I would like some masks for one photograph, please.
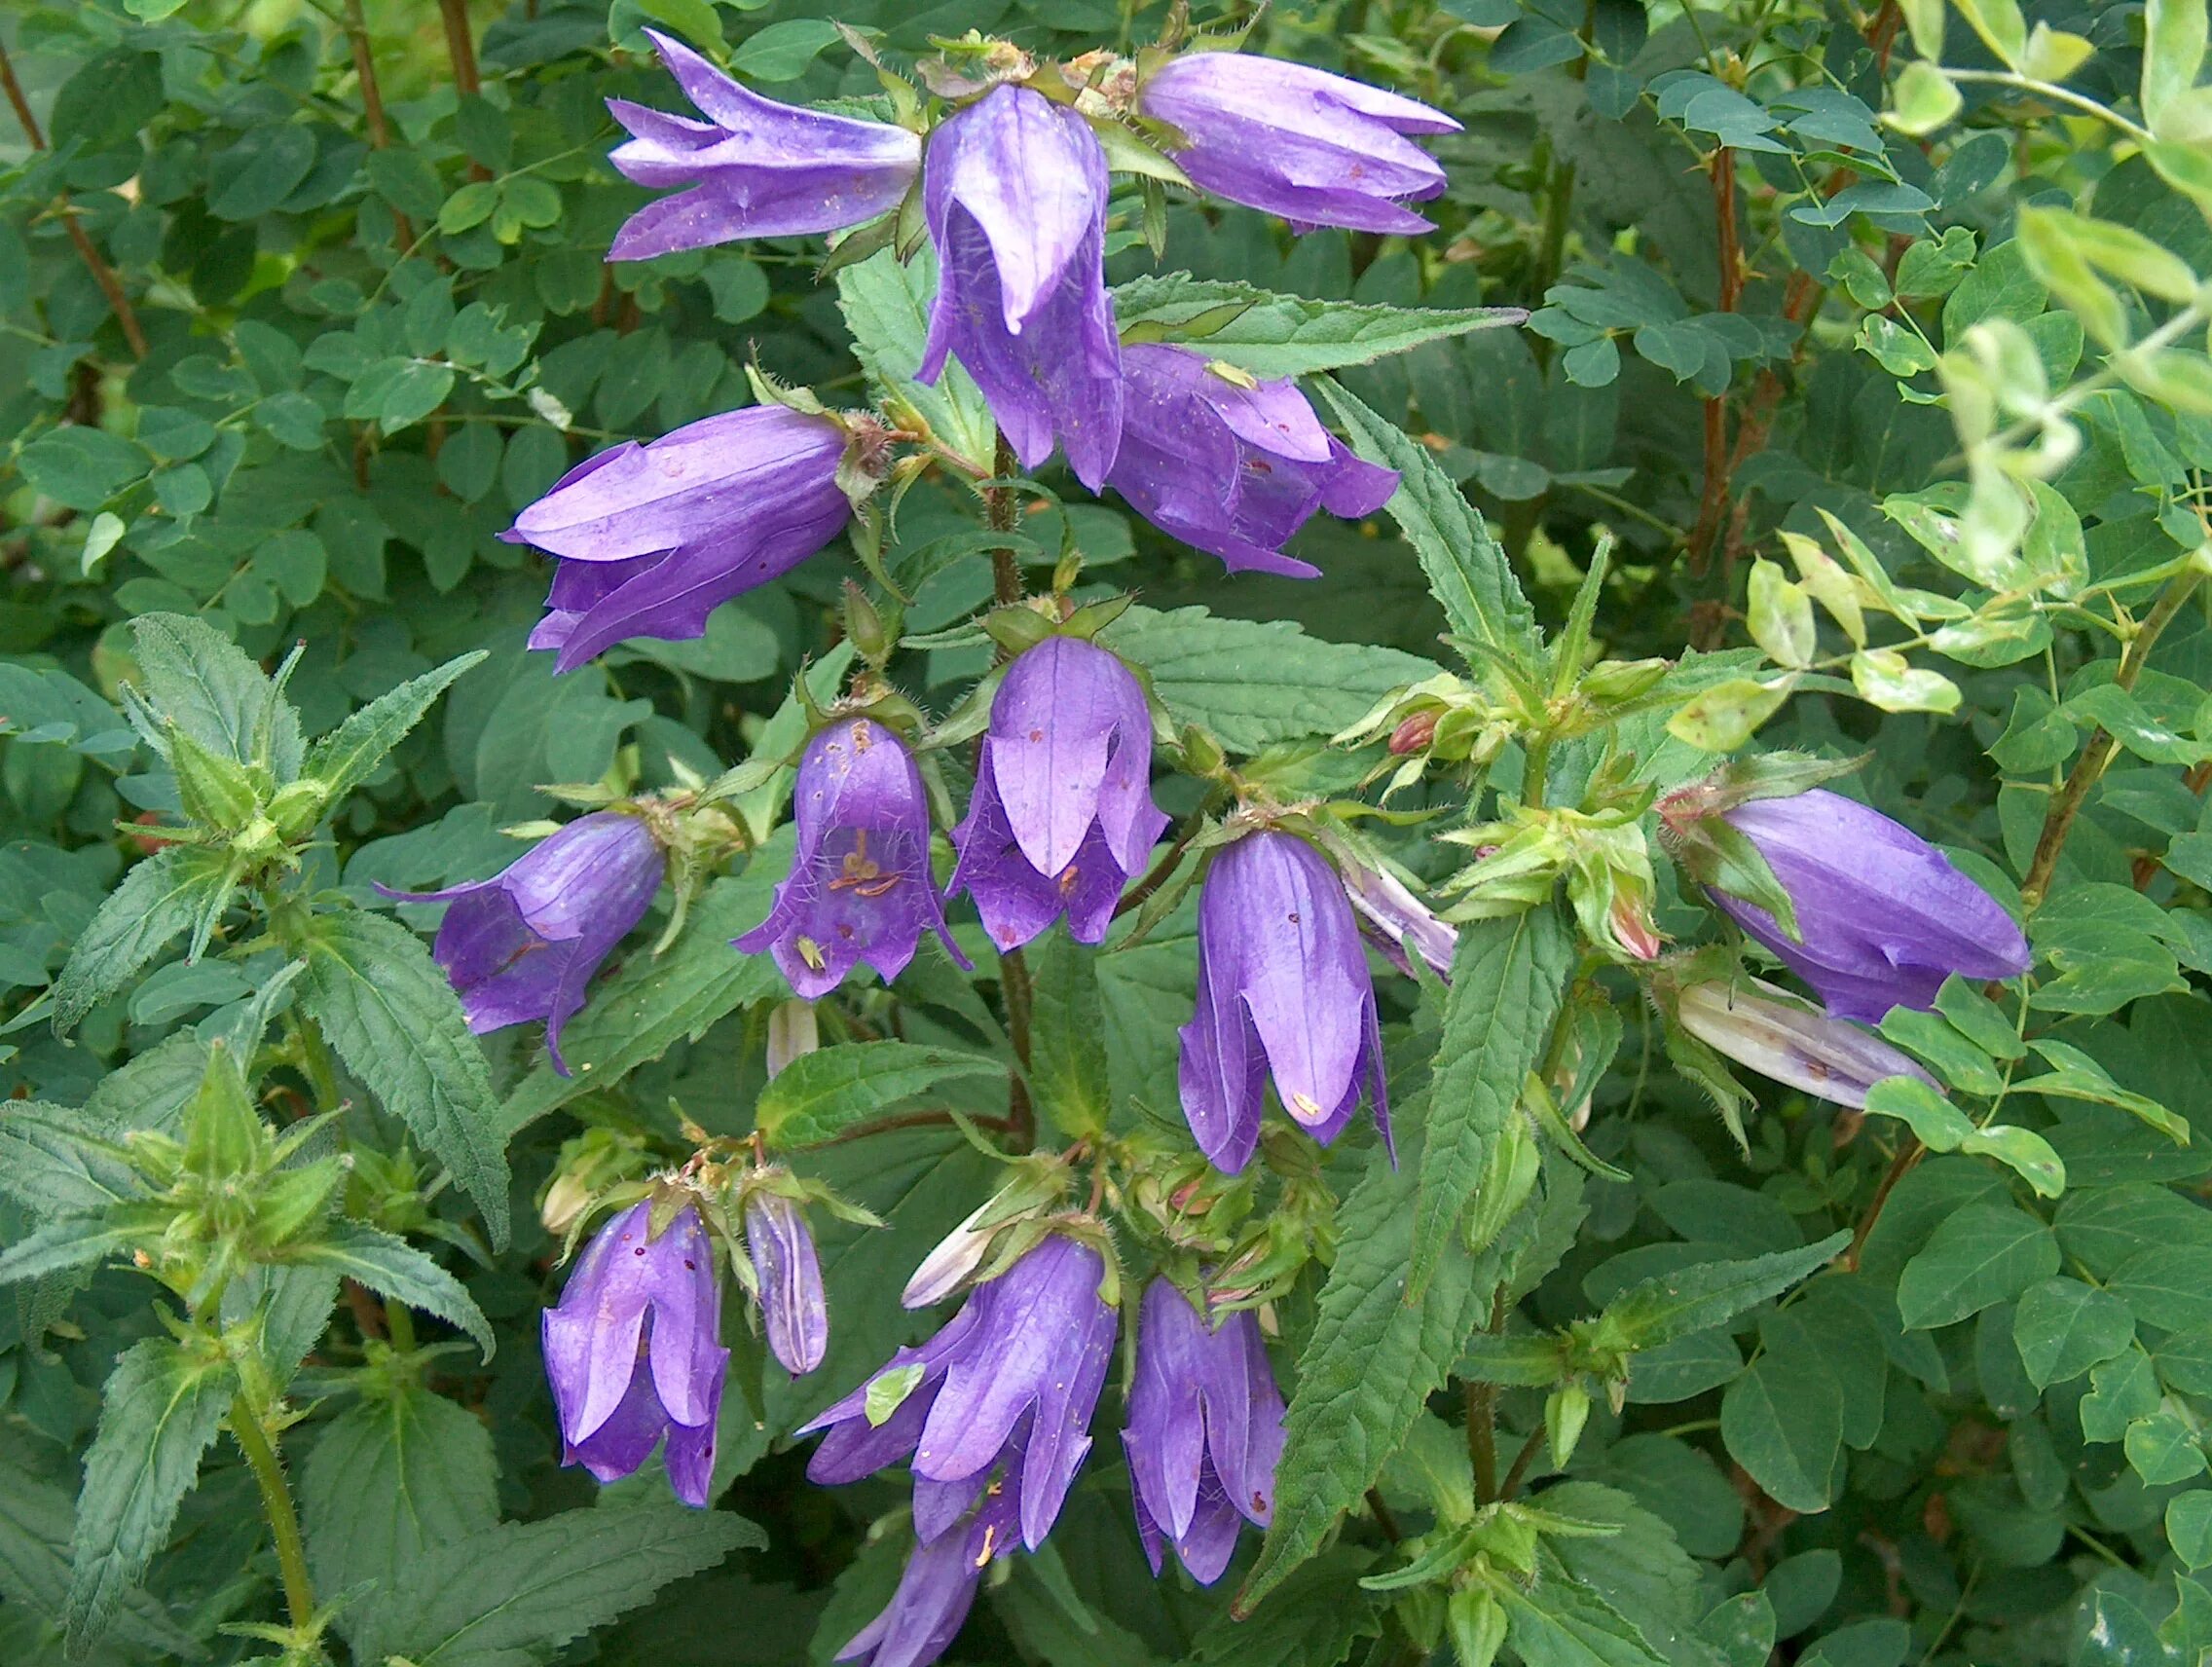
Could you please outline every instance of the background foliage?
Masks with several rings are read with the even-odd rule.
[[[2027,911],[2037,970],[1999,1003],[1961,985],[1887,1027],[1972,1115],[1903,1094],[1863,1117],[1760,1084],[1741,1152],[1626,979],[1564,986],[1573,956],[1551,907],[1469,928],[1452,999],[1401,985],[1388,1014],[1403,1161],[1360,1139],[1329,1160],[1343,1202],[1317,1266],[1277,1309],[1293,1444],[1273,1536],[1220,1589],[1154,1581],[1128,1522],[1124,1475],[1102,1440],[1050,1547],[992,1586],[956,1654],[1061,1663],[1415,1661],[1449,1654],[1441,1587],[1390,1579],[1424,1545],[1453,1541],[1529,1438],[1507,1484],[1547,1477],[1558,1351],[1534,1337],[1603,1312],[1628,1379],[1537,1498],[1610,1537],[1545,1537],[1532,1582],[1501,1584],[1512,1650],[1531,1667],[2197,1661],[2212,1647],[2212,646],[2194,592],[2212,470],[2211,206],[2201,4],[1319,0],[1276,5],[1254,43],[1403,89],[1463,122],[1437,233],[1410,241],[1323,232],[1294,241],[1262,215],[1170,203],[1163,258],[1118,220],[1109,271],[1134,315],[1271,291],[1207,351],[1265,375],[1331,372],[1323,411],[1410,478],[1389,518],[1314,522],[1312,581],[1229,578],[1080,492],[1025,523],[1022,561],[1041,576],[1075,539],[1089,576],[1143,601],[1107,639],[1192,722],[1286,792],[1351,790],[1379,751],[1329,750],[1391,689],[1467,669],[1441,639],[1503,633],[1512,654],[1557,637],[1604,531],[1618,540],[1595,611],[1612,658],[1668,657],[1667,704],[1622,722],[1640,780],[1670,786],[1752,744],[1869,756],[1855,782]],[[1166,14],[1150,0],[103,0],[21,5],[0,21],[16,126],[0,121],[0,1652],[8,1660],[223,1661],[312,1648],[287,1631],[256,1489],[255,1429],[280,1439],[339,1659],[459,1666],[824,1660],[882,1603],[897,1537],[869,1537],[880,1483],[827,1494],[802,1483],[790,1430],[911,1337],[895,1292],[989,1183],[988,1166],[940,1125],[820,1147],[800,1163],[889,1225],[826,1228],[832,1354],[794,1387],[754,1353],[723,1431],[719,1508],[690,1514],[656,1484],[595,1491],[560,1455],[535,1352],[536,1313],[558,1288],[538,1202],[567,1141],[745,1133],[782,983],[725,947],[776,878],[776,842],[698,899],[683,936],[658,960],[638,944],[569,1033],[570,1080],[554,1076],[533,1033],[461,1031],[443,982],[369,883],[426,888],[498,868],[516,849],[498,830],[550,813],[544,782],[665,784],[790,750],[799,666],[830,689],[846,561],[826,557],[722,609],[703,641],[640,643],[557,682],[523,643],[546,574],[527,549],[496,540],[513,513],[590,450],[749,402],[746,357],[858,405],[865,370],[912,357],[922,278],[880,262],[816,281],[817,250],[775,242],[608,267],[607,242],[643,198],[606,164],[604,97],[670,103],[640,26],[657,20],[756,85],[804,103],[873,94],[830,18],[897,54],[998,30],[1046,53],[1148,39]],[[1133,947],[1039,955],[1034,1074],[1121,1122],[1175,1120],[1173,1031],[1191,996],[1187,904]],[[143,1182],[127,1133],[233,1120],[224,1152],[178,1149],[179,1173],[250,1177],[227,1240],[255,1249],[197,1331],[172,1337],[126,1258]],[[969,1057],[967,1068],[851,1090],[847,1122],[906,1103],[1004,1110],[1007,1043],[986,944],[976,985],[927,952],[894,994],[853,989],[824,1007],[826,1040],[895,1035]],[[961,493],[926,483],[903,506],[888,573],[913,597],[896,668],[924,704],[945,711],[989,663],[954,627],[990,598],[986,544]],[[1457,1199],[1564,998],[1597,1076],[1583,1153],[1547,1152],[1537,1203],[1469,1253],[1438,1199]],[[235,908],[225,852],[116,831],[208,812],[211,794],[292,805],[300,880]],[[1564,742],[1549,762],[1554,802],[1574,803],[1598,759]],[[1659,921],[1685,941],[1710,931],[1663,865]],[[1385,311],[1522,305],[1526,331]],[[788,782],[764,778],[738,803],[756,835],[773,828]],[[1441,879],[1450,849],[1409,836],[1392,849]],[[1502,1454],[1467,1454],[1469,1422],[1496,1419]],[[125,684],[170,723],[134,728]]]

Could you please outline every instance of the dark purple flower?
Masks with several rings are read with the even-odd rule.
[[[665,1463],[676,1496],[692,1506],[707,1506],[718,1415],[729,1355],[719,1340],[720,1294],[716,1251],[694,1208],[682,1207],[657,1237],[647,1237],[651,1204],[642,1201],[605,1226],[586,1248],[557,1306],[541,1314],[544,1360],[564,1440],[564,1463],[582,1463],[603,1484],[632,1474],[666,1434]]]
[[[1944,979],[1954,973],[1972,980],[2009,979],[2028,971],[2032,958],[2020,929],[2003,906],[1956,868],[1942,853],[1896,821],[1842,795],[1818,788],[1792,796],[1751,800],[1725,812],[1724,819],[1759,850],[1791,902],[1803,941],[1791,942],[1766,909],[1717,891],[1714,899],[1741,928],[1814,987],[1827,1009],[1841,1017],[1877,1024],[1894,1005],[1929,1011]]]
[[[1156,1575],[1161,1569],[1163,1540],[1172,1542],[1187,1571],[1203,1585],[1219,1579],[1234,1551],[1240,1516],[1265,1530],[1272,1519],[1275,1468],[1284,1445],[1284,1407],[1253,1314],[1239,1311],[1213,1329],[1171,1281],[1158,1278],[1142,1301],[1135,1375],[1124,1436],[1139,1531]]]
[[[947,895],[972,891],[987,933],[1003,951],[1026,945],[1064,913],[1074,940],[1092,945],[1102,941],[1124,884],[1142,866],[1167,821],[1150,796],[1151,717],[1140,684],[1113,654],[1082,639],[1052,635],[1014,659],[994,698],[968,815],[953,835],[959,858]]]
[[[1170,152],[1194,184],[1218,197],[1282,216],[1300,230],[1328,226],[1381,233],[1418,234],[1431,229],[1430,222],[1398,204],[1436,196],[1447,186],[1444,170],[1405,134],[1456,132],[1460,125],[1433,108],[1385,91],[1295,62],[1225,52],[1195,52],[1172,59],[1146,78],[1137,97],[1141,115],[1175,128],[1187,144]]]
[[[617,99],[607,100],[610,111],[635,137],[612,151],[610,160],[628,179],[651,189],[688,188],[639,210],[617,232],[608,259],[634,260],[738,240],[824,232],[868,221],[898,206],[920,168],[920,139],[904,129],[774,102],[752,93],[677,40],[647,29],[662,60],[692,104],[708,118],[704,123]]]
[[[1360,935],[1342,882],[1326,860],[1296,835],[1267,829],[1241,837],[1217,854],[1204,880],[1198,909],[1198,992],[1195,1016],[1181,1031],[1179,1081],[1182,1104],[1198,1148],[1223,1172],[1238,1173],[1256,1150],[1270,1073],[1284,1110],[1324,1145],[1341,1133],[1369,1087],[1385,1146],[1389,1143],[1388,1106],[1378,1015]]]
[[[923,930],[935,930],[957,965],[971,967],[948,934],[930,866],[930,816],[921,778],[911,756],[896,734],[872,719],[850,718],[815,734],[800,759],[794,792],[796,849],[790,874],[778,889],[773,909],[761,925],[733,942],[745,953],[770,951],[797,994],[812,1000],[836,987],[856,962],[865,961],[888,983],[907,967]]]
[[[449,904],[435,939],[434,955],[461,997],[469,1027],[478,1034],[525,1021],[544,1021],[552,1063],[562,1076],[570,1075],[560,1049],[561,1029],[584,1004],[587,984],[601,963],[645,914],[665,876],[665,856],[656,838],[639,816],[603,810],[577,819],[548,836],[495,877],[426,893],[405,893],[377,885],[380,894],[402,902]]]
[[[757,1190],[747,1198],[743,1211],[748,1249],[757,1274],[764,1325],[770,1351],[791,1374],[801,1375],[816,1370],[825,1356],[828,1340],[827,1301],[815,1242],[803,1214],[793,1199]]]
[[[1051,455],[1056,435],[1076,475],[1097,492],[1120,443],[1123,396],[1117,333],[1103,274],[1103,235],[1109,184],[1105,153],[1082,117],[1026,89],[1004,85],[942,123],[930,137],[924,174],[924,213],[940,263],[939,286],[917,380],[934,385],[952,353],[977,384],[1021,465],[1033,469]]]
[[[1105,1267],[1099,1251],[1056,1233],[1047,1238],[1000,1277],[977,1288],[954,1318],[920,1348],[903,1348],[867,1383],[801,1429],[830,1431],[807,1467],[810,1478],[823,1485],[851,1482],[904,1460],[914,1469],[914,1531],[924,1543],[939,1539],[985,1497],[993,1480],[1013,1500],[1021,1541],[1032,1550],[1043,1542],[1091,1444],[1087,1430],[1114,1349],[1115,1312],[1099,1295]],[[870,1422],[868,1395],[904,1383],[905,1392],[882,1423]]]
[[[953,1641],[973,1602],[983,1569],[1017,1542],[1017,1498],[1010,1491],[986,1495],[962,1532],[946,1533],[917,1544],[909,1556],[899,1586],[886,1609],[842,1647],[833,1660],[862,1662],[867,1667],[921,1667],[937,1659]]]
[[[561,558],[543,619],[530,638],[530,648],[558,649],[557,670],[567,672],[629,637],[684,640],[702,635],[714,608],[789,571],[837,535],[852,517],[851,504],[836,479],[847,437],[836,422],[769,403],[703,419],[645,445],[626,441],[582,463],[520,514],[503,539],[528,543]]]
[[[1288,380],[1259,382],[1221,374],[1198,352],[1172,346],[1146,343],[1123,349],[1125,404],[1120,449],[1106,479],[1148,520],[1176,538],[1221,557],[1231,571],[1260,570],[1289,576],[1315,577],[1318,568],[1282,553],[1281,546],[1319,509],[1353,519],[1380,509],[1397,488],[1397,472],[1360,461],[1324,429],[1304,396]]]

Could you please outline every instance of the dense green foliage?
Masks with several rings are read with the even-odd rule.
[[[1212,1589],[1144,1566],[1108,1388],[1088,1468],[1046,1548],[995,1567],[952,1660],[1264,1667],[1517,1658],[1528,1667],[2182,1663],[2212,1651],[2212,642],[2199,582],[2212,567],[2212,118],[2202,0],[1280,0],[1246,46],[1398,88],[1459,120],[1426,239],[1311,232],[1123,179],[1106,245],[1120,322],[1263,377],[1302,376],[1323,419],[1404,482],[1378,517],[1311,522],[1294,547],[1322,576],[1228,575],[1061,469],[982,489],[939,469],[906,490],[880,549],[863,532],[719,611],[703,640],[630,643],[563,679],[524,647],[549,569],[498,532],[590,452],[755,400],[747,365],[847,408],[897,395],[987,467],[994,436],[971,386],[912,386],[931,274],[884,252],[823,277],[820,241],[775,240],[608,266],[609,238],[647,196],[610,169],[608,95],[677,104],[639,31],[668,27],[777,98],[864,109],[883,87],[832,19],[899,67],[974,28],[1052,56],[1152,41],[1170,16],[1152,0],[18,0],[0,33],[0,1659],[495,1664],[824,1662],[885,1602],[908,1541],[890,1483],[810,1488],[794,1428],[928,1327],[897,1300],[912,1267],[1002,1179],[996,1148],[1093,1141],[1138,1274],[1163,1173],[1198,1183],[1177,1105],[1175,1032],[1192,1011],[1196,863],[1230,794],[1302,806],[1462,908],[1454,980],[1381,978],[1399,1161],[1362,1125],[1306,1167],[1261,1165],[1216,1207],[1251,1250],[1291,1414],[1273,1526]],[[856,620],[889,632],[888,676],[935,722],[934,792],[966,802],[994,556],[1030,590],[1139,598],[1098,639],[1143,673],[1175,739],[1158,793],[1182,840],[1101,951],[1053,936],[1002,962],[961,906],[972,978],[929,945],[895,986],[857,982],[818,1005],[822,1052],[764,1094],[782,975],[727,944],[766,912],[808,701],[837,694]],[[2026,922],[2035,969],[1881,1025],[1935,1080],[1889,1079],[1859,1113],[1733,1069],[1675,1022],[1680,988],[1735,967],[1728,937],[1661,846],[1653,799],[1740,755],[1864,761],[1836,783],[1925,834]],[[882,1225],[817,1216],[832,1316],[828,1363],[794,1383],[733,1312],[714,1509],[685,1511],[652,1471],[601,1491],[562,1457],[536,1342],[579,1200],[712,1137],[761,1140]],[[425,943],[371,884],[424,890],[494,872],[570,803],[707,784],[734,831],[632,940],[568,1032],[565,1078],[531,1025],[473,1037]],[[1677,953],[1651,967],[1622,947],[1643,899]],[[1440,717],[1429,748],[1385,747],[1406,715]]]

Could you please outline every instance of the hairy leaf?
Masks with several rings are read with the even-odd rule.
[[[233,890],[234,877],[219,856],[190,847],[171,845],[133,865],[80,934],[54,987],[55,1026],[61,1033],[73,1028],[92,1008],[115,993],[179,935],[204,927],[218,913]]]
[[[950,1050],[891,1041],[876,1041],[827,1048],[794,1058],[762,1092],[756,1109],[756,1129],[773,1148],[793,1151],[829,1140],[896,1104],[927,1093],[942,1081],[1004,1074],[1006,1067],[995,1059]]]
[[[354,1222],[341,1226],[328,1239],[292,1247],[289,1254],[306,1265],[330,1269],[374,1290],[448,1321],[475,1341],[488,1361],[496,1348],[490,1322],[460,1281],[424,1254],[389,1234]]]
[[[1264,378],[1286,378],[1368,363],[1429,342],[1521,322],[1522,310],[1404,308],[1276,294],[1240,281],[1198,278],[1186,272],[1141,277],[1114,289],[1115,317],[1124,340],[1165,340]]]

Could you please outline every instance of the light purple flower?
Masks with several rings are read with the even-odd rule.
[[[1759,850],[1791,902],[1803,941],[1792,942],[1766,909],[1717,891],[1714,899],[1742,929],[1814,987],[1828,1010],[1843,1018],[1877,1023],[1894,1005],[1929,1011],[1944,979],[1954,973],[1972,980],[2009,979],[2028,971],[2032,959],[2021,930],[2002,905],[1956,868],[1941,852],[1894,820],[1842,795],[1818,788],[1792,796],[1751,800],[1725,812],[1724,819]]]
[[[1677,1015],[1684,1030],[1727,1056],[1760,1074],[1846,1107],[1862,1109],[1873,1084],[1894,1076],[1909,1076],[1936,1088],[1935,1079],[1916,1062],[1866,1030],[1786,999],[1783,991],[1757,979],[1744,979],[1732,984],[1714,980],[1682,987],[1677,1001]]]
[[[717,1254],[695,1209],[684,1206],[657,1237],[648,1238],[650,1203],[641,1202],[605,1226],[586,1248],[557,1306],[542,1313],[542,1348],[564,1442],[564,1464],[581,1463],[603,1484],[634,1473],[666,1434],[665,1463],[675,1495],[692,1506],[706,1507],[715,1451],[716,1425],[729,1355],[719,1340],[720,1296]]]
[[[814,735],[800,759],[793,796],[797,841],[792,871],[778,890],[773,909],[761,925],[733,942],[745,953],[771,951],[797,995],[814,1000],[837,986],[856,962],[866,961],[888,984],[909,964],[923,930],[935,930],[956,965],[972,967],[950,939],[930,867],[930,816],[919,770],[902,740],[880,722],[866,717],[845,720]]]
[[[1170,153],[1197,186],[1220,198],[1277,214],[1301,231],[1325,226],[1380,233],[1419,234],[1431,229],[1430,222],[1399,204],[1437,196],[1447,186],[1444,170],[1405,134],[1456,132],[1460,125],[1441,112],[1403,96],[1296,62],[1226,52],[1195,52],[1174,58],[1147,77],[1138,94],[1139,113],[1175,129],[1188,143]]]
[[[1271,1072],[1283,1109],[1324,1145],[1334,1140],[1371,1088],[1377,1121],[1386,1147],[1390,1138],[1382,1044],[1374,993],[1352,909],[1337,873],[1309,844],[1290,834],[1268,830],[1242,836],[1216,855],[1204,880],[1198,909],[1198,992],[1195,1016],[1182,1029],[1179,1082],[1182,1106],[1199,1149],[1223,1172],[1238,1173],[1256,1149],[1264,1108],[1264,1085]]]
[[[1407,944],[1437,976],[1449,982],[1456,948],[1456,928],[1428,909],[1390,871],[1346,862],[1340,870],[1345,889],[1359,917],[1362,936],[1402,972],[1412,977],[1413,967],[1407,956]]]
[[[1112,653],[1081,639],[1052,635],[1014,659],[993,701],[968,815],[953,835],[959,858],[947,895],[972,891],[987,932],[1002,951],[1025,945],[1064,913],[1074,940],[1092,945],[1102,941],[1124,884],[1142,866],[1167,821],[1150,797],[1151,716],[1138,681]]]
[[[1048,459],[1056,435],[1076,475],[1097,492],[1120,443],[1123,397],[1116,328],[1104,282],[1103,237],[1109,183],[1105,153],[1082,117],[1026,89],[1004,84],[940,125],[930,137],[924,170],[924,215],[940,261],[939,286],[917,380],[934,385],[951,353],[976,380],[1022,467],[1034,468]]]
[[[1318,568],[1284,554],[1280,547],[1318,510],[1354,519],[1378,510],[1397,489],[1397,472],[1360,461],[1323,427],[1303,394],[1287,379],[1250,383],[1222,375],[1198,352],[1168,345],[1141,344],[1123,349],[1124,402],[1121,446],[1107,479],[1147,520],[1176,538],[1220,557],[1232,572],[1254,570],[1300,577],[1316,576]]]
[[[601,811],[576,819],[547,837],[496,876],[433,892],[406,893],[376,885],[380,894],[402,902],[450,904],[435,938],[434,956],[459,993],[470,1030],[481,1033],[527,1021],[544,1021],[548,1051],[559,1074],[570,1075],[559,1044],[565,1023],[583,1006],[589,982],[599,966],[645,914],[664,878],[666,862],[660,845],[642,818],[617,811]]]
[[[946,1533],[917,1544],[909,1556],[898,1589],[885,1609],[838,1650],[833,1660],[862,1662],[867,1667],[919,1667],[936,1660],[952,1642],[972,1605],[983,1569],[1017,1543],[1017,1499],[1011,1490],[986,1495],[962,1532]]]
[[[647,29],[663,62],[706,122],[676,116],[620,99],[607,100],[611,113],[634,136],[609,157],[626,178],[652,189],[688,188],[639,210],[619,230],[607,258],[630,261],[744,239],[826,232],[862,223],[896,208],[920,169],[920,140],[902,128],[778,103],[752,93],[677,40]]]
[[[793,1199],[757,1190],[747,1198],[743,1211],[748,1250],[756,1270],[765,1331],[771,1353],[794,1376],[810,1373],[820,1365],[826,1353],[829,1330],[827,1301],[815,1242],[803,1214]]]
[[[1172,1542],[1187,1571],[1203,1585],[1219,1579],[1234,1552],[1240,1517],[1264,1529],[1272,1522],[1275,1468],[1284,1445],[1284,1402],[1277,1389],[1255,1317],[1247,1311],[1235,1312],[1213,1329],[1170,1280],[1157,1278],[1142,1301],[1135,1376],[1124,1437],[1139,1533],[1156,1574],[1161,1571],[1163,1540]]]
[[[714,608],[789,571],[834,537],[851,519],[851,503],[835,478],[848,439],[836,422],[771,403],[706,418],[645,445],[627,441],[584,461],[522,512],[502,539],[530,544],[561,558],[543,618],[529,640],[531,648],[558,649],[557,671],[567,672],[629,637],[684,640],[702,635]]]
[[[910,1462],[914,1476],[914,1530],[925,1545],[947,1534],[987,1492],[996,1472],[1001,1491],[1014,1499],[1020,1539],[1032,1551],[1043,1542],[1091,1444],[1087,1430],[1113,1352],[1115,1313],[1099,1295],[1105,1267],[1098,1251],[1062,1235],[1050,1236],[998,1278],[977,1288],[951,1321],[920,1348],[902,1348],[872,1380],[802,1427],[830,1431],[808,1466],[808,1477],[820,1484],[850,1483],[899,1462]],[[882,1424],[871,1423],[866,1410],[870,1386],[909,1375],[912,1385]]]

